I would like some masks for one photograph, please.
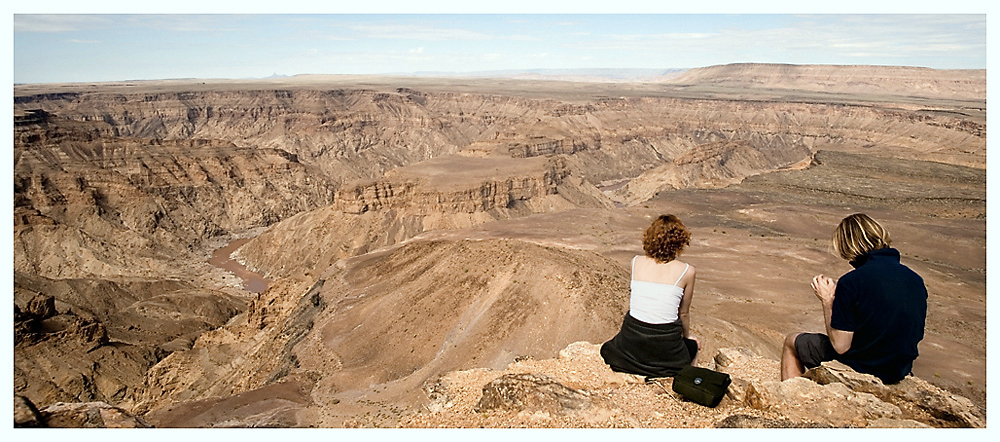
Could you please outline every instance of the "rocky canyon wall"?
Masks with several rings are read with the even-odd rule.
[[[659,90],[642,97],[625,87],[620,93],[539,93],[526,83],[525,93],[461,92],[415,87],[232,84],[216,89],[192,82],[161,89],[128,86],[47,93],[15,86],[14,157],[15,391],[43,408],[57,401],[104,401],[158,414],[158,422],[193,422],[169,411],[172,404],[259,398],[274,388],[294,402],[326,401],[318,407],[336,416],[335,401],[371,387],[399,382],[413,388],[445,370],[503,366],[520,355],[545,356],[578,339],[597,342],[616,327],[623,309],[623,268],[593,248],[615,256],[631,252],[631,243],[606,240],[611,231],[646,220],[634,214],[659,193],[680,189],[723,188],[771,172],[809,166],[819,150],[985,169],[985,106],[964,108],[932,102],[788,99],[752,94],[740,99],[703,94],[696,97]],[[265,293],[252,296],[205,263],[212,250],[235,238],[254,237],[235,253],[240,261],[276,280]],[[560,228],[533,242],[499,238],[533,235],[537,216]],[[509,222],[489,240],[463,239],[475,226]],[[281,422],[339,425],[346,421],[326,415]],[[595,219],[584,232],[562,224],[576,217]],[[739,338],[765,348],[764,332]],[[447,230],[461,237],[442,242],[427,239]],[[552,324],[562,318],[550,335],[533,325]],[[372,314],[392,321],[367,323]]]
[[[313,272],[326,268],[339,260],[396,244],[432,230],[465,228],[497,220],[579,208],[613,208],[613,202],[591,184],[571,175],[566,159],[559,157],[547,158],[541,157],[524,160],[443,157],[409,167],[395,170],[382,180],[342,186],[332,205],[297,215],[275,225],[240,248],[234,255],[250,268],[270,277],[288,276],[297,272]]]

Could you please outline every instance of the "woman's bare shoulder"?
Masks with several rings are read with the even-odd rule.
[[[686,265],[688,267],[690,271],[694,269],[694,266],[684,261],[683,261],[676,259],[671,261],[667,264],[674,266],[679,267],[683,269]]]
[[[676,262],[678,267],[682,268],[683,269],[686,265],[686,271],[685,276],[689,275],[693,275],[697,272],[695,266],[691,265],[688,263],[682,261],[678,261],[676,260],[673,262]]]

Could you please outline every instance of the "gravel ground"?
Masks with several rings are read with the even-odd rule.
[[[710,428],[725,417],[736,414],[781,420],[780,415],[746,407],[726,397],[717,408],[709,408],[681,399],[671,391],[671,379],[666,378],[653,383],[645,383],[642,377],[612,372],[599,356],[599,345],[582,342],[572,344],[560,353],[557,359],[518,361],[502,371],[481,369],[453,372],[442,377],[431,396],[436,398],[426,410],[401,421],[399,427],[438,428]],[[482,396],[483,386],[503,374],[532,373],[547,375],[565,386],[587,393],[596,405],[588,409],[577,411],[552,412],[532,409],[476,412],[473,408]],[[778,366],[777,361],[755,358],[739,366],[734,376],[745,380],[774,378]],[[715,364],[709,360],[706,366]]]

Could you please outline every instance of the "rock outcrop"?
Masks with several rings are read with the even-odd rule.
[[[858,373],[840,363],[829,362],[808,371],[804,377],[824,386],[840,384],[846,386],[855,392],[871,394],[884,402],[896,405],[922,422],[931,423],[937,427],[986,428],[985,418],[969,399],[945,391],[917,377],[908,376],[897,384],[885,385],[872,375]]]
[[[899,407],[881,401],[869,393],[857,392],[842,384],[833,384],[825,388],[805,378],[799,377],[781,382],[771,381],[750,384],[746,393],[746,403],[753,408],[770,410],[789,417],[794,421],[807,421],[823,423],[836,427],[865,427],[869,421],[886,419],[897,420],[903,416]]]
[[[906,380],[907,385],[885,386],[871,376],[827,364],[810,371],[803,377],[777,382],[777,361],[767,360],[745,349],[723,348],[715,355],[712,368],[729,373],[734,381],[722,403],[714,409],[688,402],[669,389],[670,379],[643,382],[642,377],[611,372],[601,359],[598,345],[578,341],[563,350],[558,359],[515,362],[503,370],[472,370],[449,373],[427,389],[433,403],[428,409],[405,420],[403,426],[434,427],[629,427],[800,428],[866,427],[871,428],[986,427],[982,414],[964,398],[954,396],[912,377]],[[884,391],[884,400],[869,392],[874,390]],[[949,422],[934,416],[951,416]],[[814,382],[811,378],[823,379],[825,384]]]
[[[13,403],[14,425],[15,428],[35,428],[45,426],[44,420],[32,402],[28,398],[15,394]]]
[[[297,215],[275,225],[240,248],[234,256],[249,268],[271,277],[287,276],[292,272],[323,270],[340,259],[359,255],[405,241],[427,231],[466,228],[493,221],[580,208],[613,208],[613,203],[595,187],[572,175],[564,157],[538,158],[523,160],[444,157],[392,171],[383,180],[346,185],[338,194],[333,205]]]
[[[627,205],[636,205],[653,197],[656,193],[667,190],[695,187],[704,188],[719,188],[740,182],[747,177],[781,168],[788,168],[809,158],[811,152],[801,141],[789,143],[779,139],[772,142],[781,144],[755,148],[745,142],[722,142],[704,146],[698,150],[675,158],[670,162],[647,172],[631,180],[622,188],[615,192]]]
[[[121,403],[138,414],[150,417],[156,426],[215,425],[220,423],[198,416],[200,410],[221,421],[231,418],[220,409],[231,405],[238,409],[250,406],[240,400],[221,400],[227,397],[237,395],[246,400],[259,400],[262,393],[249,393],[281,381],[291,374],[299,363],[293,349],[312,329],[317,316],[326,306],[318,294],[323,282],[310,283],[297,279],[287,278],[276,282],[266,291],[256,296],[245,311],[225,325],[197,336],[189,350],[172,353],[149,368],[139,387]],[[307,393],[315,380],[305,373],[304,387],[293,383],[292,391],[304,388]],[[174,410],[175,403],[193,403],[192,407]],[[329,371],[337,368],[336,360],[326,359]],[[195,420],[184,424],[181,416]],[[331,355],[321,355],[327,358],[336,358]]]
[[[729,373],[735,379],[726,398],[714,409],[689,402],[671,390],[670,379],[645,380],[639,376],[613,372],[601,359],[598,345],[577,341],[560,351],[557,359],[520,358],[503,369],[475,369],[450,372],[423,386],[430,401],[422,410],[402,417],[399,427],[492,428],[528,427],[621,428],[875,428],[985,427],[984,415],[965,398],[949,394],[911,376],[899,385],[885,386],[871,376],[860,374],[837,364],[826,363],[801,377],[775,382],[777,361],[767,360],[745,349],[720,349],[709,367]],[[146,414],[164,426],[234,427],[305,426],[320,413],[310,393],[317,379],[298,373],[266,386],[225,397],[171,405]],[[146,420],[104,403],[58,403],[37,412],[29,400],[15,395],[15,426],[149,427]],[[869,391],[879,391],[884,400]]]
[[[73,121],[52,115],[43,123],[18,127],[15,140],[14,197],[14,270],[52,278],[159,278],[185,275],[177,261],[199,258],[197,251],[218,236],[237,234],[272,224],[295,213],[332,203],[335,183],[286,152],[276,149],[238,147],[227,141],[190,139],[170,141],[121,137],[103,122]]]
[[[487,212],[496,209],[509,209],[518,201],[524,201],[556,194],[558,186],[573,172],[567,167],[565,158],[559,157],[524,160],[507,160],[496,158],[441,157],[408,167],[393,170],[383,180],[349,185],[339,191],[333,204],[338,209],[345,212],[359,214],[371,210],[401,210],[418,215]]]
[[[14,390],[43,407],[58,402],[100,401],[115,404],[136,392],[150,367],[171,352],[188,349],[199,334],[220,326],[245,308],[243,301],[223,292],[194,288],[188,282],[168,281],[153,283],[134,281],[129,283],[87,279],[55,280],[16,273],[14,291]]]
[[[141,418],[133,415],[125,410],[102,402],[66,403],[61,402],[53,404],[39,411],[29,399],[23,396],[14,395],[14,428],[23,428],[56,427],[67,428],[149,428],[149,424]]]
[[[768,380],[759,370],[762,358],[745,349],[727,349],[719,350],[714,359],[716,369],[730,374],[735,379],[726,396],[753,408],[777,412],[792,422],[805,422],[837,427],[853,426],[898,427],[962,427],[985,428],[982,414],[968,399],[949,393],[911,375],[896,385],[885,385],[873,375],[861,374],[838,362],[825,362],[818,367],[807,371],[804,376],[783,381]]]
[[[151,426],[141,418],[133,415],[124,409],[101,402],[89,402],[87,403],[57,403],[44,408],[40,413],[44,420],[47,427],[76,428],[147,428]]]
[[[484,412],[490,410],[500,410],[518,412],[529,410],[536,412],[561,415],[572,413],[578,413],[605,405],[583,392],[565,386],[545,375],[527,373],[503,375],[485,385],[482,396],[473,408],[474,412]]]

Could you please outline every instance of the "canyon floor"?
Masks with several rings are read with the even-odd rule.
[[[628,303],[629,261],[641,251],[641,233],[656,215],[673,213],[692,230],[692,242],[680,259],[699,269],[692,309],[692,332],[701,338],[703,367],[722,348],[742,348],[765,359],[759,380],[776,380],[780,345],[787,332],[823,330],[822,311],[808,284],[816,273],[839,277],[851,268],[831,253],[829,238],[841,217],[863,211],[884,224],[907,265],[923,277],[929,291],[927,325],[913,374],[986,410],[986,214],[985,79],[976,72],[843,67],[817,81],[815,66],[798,74],[769,65],[708,68],[668,84],[593,84],[504,80],[320,77],[254,82],[190,81],[15,86],[14,255],[14,391],[42,408],[60,402],[107,401],[159,427],[266,426],[372,427],[417,426],[553,426],[543,418],[509,422],[433,413],[435,386],[445,379],[477,378],[477,386],[511,368],[559,372],[558,356],[571,343],[601,344],[616,333]],[[781,418],[728,403],[713,413],[674,403],[648,385],[616,381],[617,390],[600,393],[618,400],[632,418],[582,422],[580,426],[702,427],[716,425],[729,412]],[[823,87],[839,77],[874,79],[859,86]]]
[[[639,206],[612,210],[580,209],[495,222],[469,229],[429,232],[410,241],[445,241],[514,239],[548,247],[591,250],[610,258],[626,271],[632,256],[641,253],[640,234],[653,217],[669,212],[678,215],[692,231],[692,243],[680,259],[698,268],[698,281],[692,308],[693,333],[702,338],[702,365],[709,366],[710,358],[721,348],[746,348],[775,362],[780,359],[780,344],[785,334],[798,331],[823,332],[822,311],[808,284],[814,274],[837,276],[852,269],[830,252],[829,234],[845,213],[865,212],[888,225],[905,264],[924,276],[930,294],[928,322],[913,375],[971,399],[986,409],[985,222],[980,216],[956,219],[953,214],[969,209],[952,206],[959,188],[977,189],[982,175],[958,185],[941,183],[953,176],[945,165],[876,159],[870,156],[821,152],[810,169],[770,173],[721,189],[693,189],[662,192]],[[878,196],[862,201],[859,194],[844,195],[843,188],[861,188],[870,180],[880,180],[880,190],[910,185],[917,194],[902,201]],[[350,423],[393,425],[402,414],[389,407],[370,410],[372,418],[349,417]],[[413,387],[386,383],[363,396],[369,400],[390,402]],[[464,262],[459,274],[494,272],[495,261]],[[779,380],[776,363],[769,372],[758,373],[763,380]],[[416,292],[438,283],[432,280],[406,286]],[[547,327],[560,318],[546,318],[537,327]],[[501,371],[504,363],[479,365]],[[443,339],[447,329],[440,330],[441,336],[427,336],[430,341]],[[893,167],[916,167],[898,175]],[[574,267],[568,263],[560,271],[571,273]],[[697,422],[713,422],[711,413]],[[599,345],[603,340],[599,337],[590,341]],[[655,426],[667,425],[661,419]]]

